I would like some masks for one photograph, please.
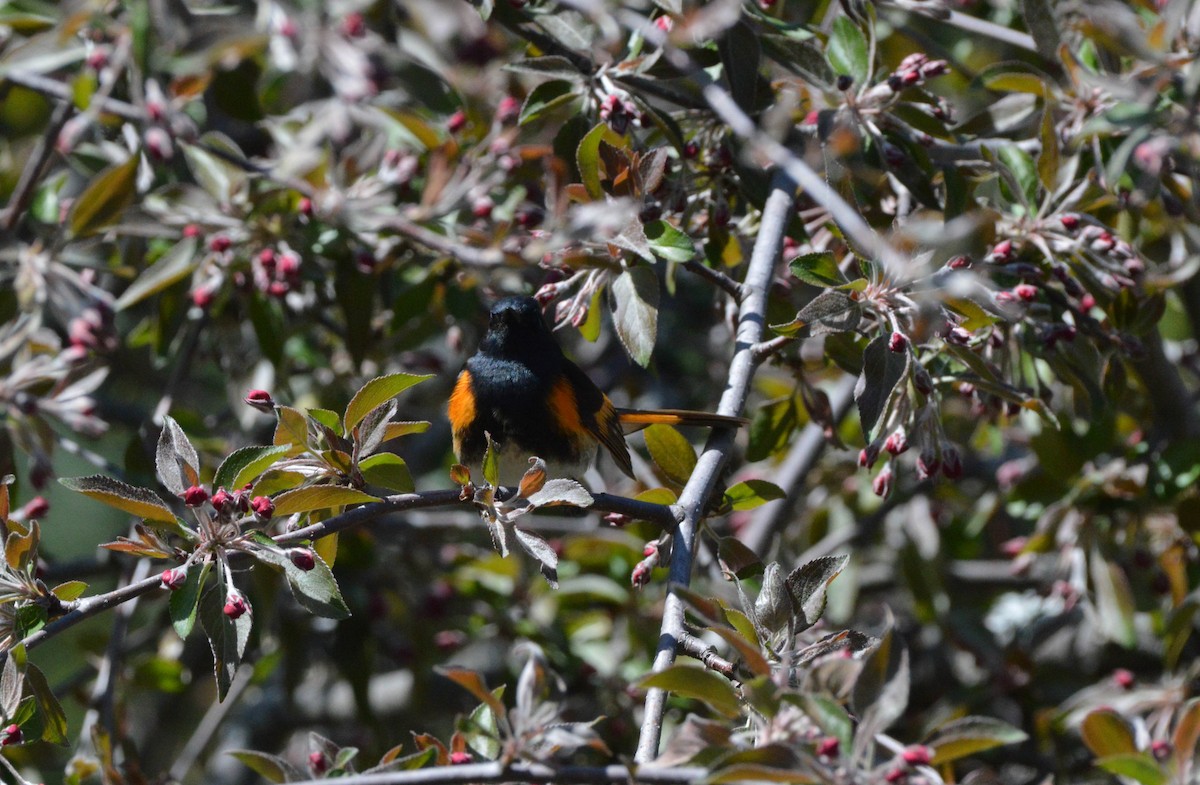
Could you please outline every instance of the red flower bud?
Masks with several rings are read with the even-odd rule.
[[[249,608],[244,598],[241,594],[235,592],[229,594],[223,608],[223,613],[231,619],[235,620],[241,617],[247,612]]]
[[[2,731],[0,741],[0,745],[4,746],[8,746],[16,744],[20,744],[23,740],[23,734],[19,725],[15,724],[11,724]]]
[[[929,765],[931,758],[931,752],[930,748],[924,745],[911,745],[902,751],[901,756],[905,763],[911,766],[922,765]]]
[[[312,773],[319,776],[325,773],[329,768],[329,760],[323,751],[314,751],[309,754],[308,759],[309,768]]]
[[[313,204],[311,199],[307,197],[302,197],[297,204],[297,212],[303,216],[307,217],[311,217],[314,212]]]
[[[925,449],[920,455],[917,460],[917,468],[920,479],[926,479],[936,474],[940,468],[941,464],[940,460],[935,451],[931,449]]]
[[[503,125],[512,125],[518,121],[521,107],[520,101],[512,95],[506,95],[501,100],[498,106],[496,116],[498,121]]]
[[[899,429],[889,434],[884,443],[884,449],[890,454],[894,456],[900,455],[908,450],[910,445],[905,432],[903,429]]]
[[[994,261],[1001,264],[1011,260],[1013,253],[1013,245],[1012,241],[1006,239],[996,244],[991,250],[990,255]]]
[[[365,21],[362,14],[358,12],[352,12],[345,16],[342,23],[342,30],[347,37],[356,38],[363,36],[366,31]]]
[[[893,785],[904,782],[907,778],[907,773],[901,768],[897,767],[889,770],[884,777],[885,781]]]
[[[225,512],[231,509],[234,502],[233,496],[227,492],[225,488],[221,486],[213,495],[211,499],[211,503],[218,512]]]
[[[1084,311],[1089,311],[1096,306],[1096,301],[1093,295],[1089,293],[1084,293],[1079,299],[1080,308]]]
[[[315,557],[313,552],[306,548],[297,548],[289,550],[289,557],[291,561],[296,567],[305,572],[310,571],[315,568]]]
[[[1060,216],[1060,221],[1063,227],[1068,231],[1075,231],[1078,227],[1080,223],[1080,217],[1076,214],[1068,213]]]
[[[201,235],[201,229],[197,224],[189,223],[182,228],[182,236],[185,238],[195,238]]]
[[[1016,285],[1013,290],[1013,294],[1022,301],[1030,302],[1036,299],[1038,295],[1038,290],[1036,286],[1026,283]]]
[[[896,353],[902,352],[907,348],[908,342],[907,338],[903,333],[897,332],[893,332],[889,338],[888,347],[891,352]]]
[[[462,130],[467,125],[467,116],[463,110],[457,110],[448,118],[446,127],[450,134],[456,134]]]
[[[878,458],[881,447],[881,443],[877,440],[870,443],[860,451],[857,461],[860,468],[869,468],[873,467]]]
[[[472,205],[472,213],[476,218],[483,219],[489,218],[494,208],[494,201],[488,196],[484,195],[476,199]]]
[[[693,159],[698,156],[700,149],[698,143],[694,141],[689,141],[684,145],[683,152],[683,157],[687,159]]]
[[[274,515],[275,507],[274,503],[269,497],[263,496],[256,496],[251,501],[251,508],[259,519],[264,520],[268,520]]]
[[[1159,761],[1163,761],[1170,757],[1173,751],[1172,744],[1168,741],[1159,739],[1151,742],[1150,750],[1155,759]]]
[[[1112,673],[1113,682],[1119,687],[1124,690],[1128,690],[1132,689],[1135,683],[1135,677],[1133,673],[1127,669],[1119,668]]]
[[[816,753],[820,756],[833,758],[839,755],[840,747],[840,743],[838,738],[833,736],[827,736],[819,740],[816,747]]]
[[[231,246],[231,239],[226,235],[222,234],[218,234],[209,239],[209,249],[216,253],[222,253],[228,250]]]
[[[275,404],[271,395],[268,391],[260,389],[251,389],[243,400],[246,404],[265,412],[270,412],[274,410]]]
[[[200,486],[192,486],[184,491],[183,498],[187,506],[192,507],[197,507],[204,504],[209,498],[209,494],[207,490]]]
[[[952,445],[945,445],[942,450],[942,472],[945,477],[952,480],[960,478],[963,473],[963,466],[961,456],[957,448]]]
[[[971,264],[971,261],[969,257],[965,255],[959,255],[950,259],[947,263],[948,268],[956,270],[968,268]]]
[[[183,568],[167,569],[160,576],[160,585],[167,590],[174,591],[182,587],[186,581],[187,574],[186,569]]]
[[[471,763],[473,759],[470,753],[463,751],[450,752],[449,760],[451,765],[461,765]]]

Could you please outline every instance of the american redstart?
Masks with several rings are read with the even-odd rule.
[[[656,424],[736,427],[745,423],[745,419],[687,410],[637,410],[616,408],[576,364],[566,358],[544,320],[537,300],[517,295],[497,301],[491,309],[488,329],[478,348],[459,375],[448,405],[455,454],[460,462],[473,467],[483,462],[487,432],[500,448],[501,484],[514,484],[528,466],[528,457],[538,456],[547,462],[550,477],[581,477],[594,460],[598,444],[603,444],[625,475],[633,477],[630,454],[624,438],[625,431]]]

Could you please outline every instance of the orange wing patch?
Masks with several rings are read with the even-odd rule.
[[[578,451],[587,431],[582,423],[575,393],[565,378],[559,378],[552,387],[548,396],[547,403],[558,430],[572,441],[574,450]]]
[[[448,416],[452,429],[454,449],[456,455],[461,456],[462,441],[465,437],[466,433],[476,416],[476,404],[469,371],[464,369],[459,376],[449,399]]]

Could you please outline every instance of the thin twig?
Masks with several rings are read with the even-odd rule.
[[[694,259],[685,262],[683,266],[689,271],[717,286],[731,296],[735,302],[740,301],[743,291],[740,284],[722,271],[708,266]]]
[[[1038,51],[1031,35],[999,25],[995,23],[960,12],[951,10],[947,18],[937,20],[972,34],[989,37],[1007,44],[1032,52]]]
[[[758,235],[742,288],[744,294],[740,302],[735,351],[730,363],[728,382],[717,410],[720,414],[738,416],[743,411],[756,365],[752,349],[761,340],[765,325],[767,294],[780,253],[788,218],[793,208],[796,184],[787,172],[777,171],[772,178],[771,189],[764,208]],[[718,429],[710,436],[691,476],[679,497],[678,508],[682,512],[670,563],[671,588],[665,598],[659,642],[653,669],[660,673],[674,662],[678,644],[684,633],[684,602],[676,587],[686,587],[690,582],[697,529],[721,471],[732,450],[735,433],[730,429]],[[665,708],[666,691],[652,688],[647,693],[641,733],[635,759],[646,764],[657,757]]]
[[[409,239],[436,252],[452,257],[464,264],[477,267],[494,267],[503,265],[510,261],[521,262],[520,256],[510,255],[497,248],[481,248],[465,245],[445,236],[428,229],[398,214],[383,221],[383,227],[393,229]]]
[[[237,672],[224,698],[215,701],[210,705],[181,752],[172,763],[168,776],[169,781],[182,782],[220,727],[226,716],[253,680],[253,667],[242,667]]]
[[[734,663],[720,656],[716,649],[691,633],[685,632],[679,640],[679,652],[699,660],[707,668],[723,675],[732,680],[737,678],[737,667]]]
[[[603,785],[607,783],[645,783],[649,785],[690,785],[704,781],[710,772],[702,767],[688,766],[675,767],[620,765],[590,767],[580,766],[553,766],[540,763],[512,763],[507,765],[499,761],[374,774],[361,774],[338,778],[339,785],[465,785],[469,783],[519,782],[532,783],[554,782],[558,785]],[[329,779],[297,781],[294,785],[327,785]]]
[[[390,496],[380,501],[358,507],[324,521],[274,537],[278,545],[291,545],[307,540],[314,540],[371,521],[389,513],[424,508],[447,506],[465,506],[471,503],[461,499],[461,489],[455,488]],[[160,577],[156,575],[129,584],[107,593],[83,598],[71,603],[63,603],[68,612],[25,638],[23,642],[30,650],[54,636],[88,618],[132,600],[160,586]],[[676,525],[675,513],[671,507],[604,493],[596,493],[590,510],[596,512],[613,512],[648,521],[670,528]]]
[[[73,103],[65,102],[57,106],[46,129],[29,158],[5,210],[2,224],[5,231],[11,231],[17,224],[32,200],[35,187],[39,182],[42,170],[55,148],[55,143],[63,127],[75,111]]]

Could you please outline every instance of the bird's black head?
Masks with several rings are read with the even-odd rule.
[[[480,345],[480,352],[491,356],[517,358],[538,352],[557,354],[560,350],[543,318],[540,306],[534,298],[525,296],[513,296],[498,301],[491,307],[488,331]]]

